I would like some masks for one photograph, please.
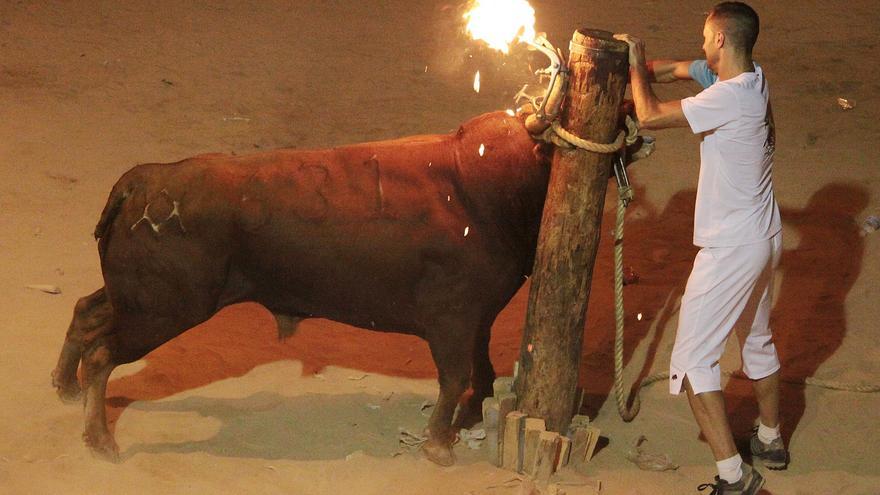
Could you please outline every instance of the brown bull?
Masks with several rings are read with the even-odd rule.
[[[115,366],[137,360],[164,343],[204,321],[226,305],[247,301],[259,302],[275,315],[282,333],[304,318],[323,317],[363,328],[419,335],[427,341],[439,374],[440,394],[428,426],[429,439],[423,448],[430,459],[445,466],[454,462],[452,450],[454,408],[470,383],[475,392],[466,409],[479,415],[481,399],[490,394],[495,376],[488,354],[491,324],[531,272],[549,171],[546,155],[533,141],[520,120],[497,112],[472,119],[453,134],[422,136],[315,151],[280,150],[244,156],[204,155],[171,164],[150,164],[134,167],[115,184],[96,229],[105,287],[78,301],[52,380],[62,398],[76,399],[81,391],[76,372],[81,360],[85,399],[85,441],[96,454],[115,460],[119,450],[105,420],[106,382]]]

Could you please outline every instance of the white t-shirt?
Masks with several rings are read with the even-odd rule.
[[[682,110],[693,132],[702,133],[701,162],[695,210],[694,231],[694,244],[701,247],[726,247],[748,244],[770,238],[781,230],[781,222],[772,187],[773,146],[768,141],[767,109],[769,90],[761,68],[757,65],[754,72],[746,72],[728,80],[715,82],[696,96],[682,100]]]

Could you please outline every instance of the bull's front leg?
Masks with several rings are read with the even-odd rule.
[[[456,439],[456,431],[452,424],[455,409],[469,384],[472,358],[474,327],[463,325],[459,322],[450,322],[450,324],[428,334],[429,347],[438,370],[440,391],[437,403],[429,420],[427,431],[428,440],[423,446],[423,451],[429,460],[443,466],[449,466],[455,464],[455,457],[451,447]]]

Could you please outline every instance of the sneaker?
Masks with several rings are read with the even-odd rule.
[[[700,492],[712,487],[712,491],[707,495],[756,495],[762,487],[764,483],[764,479],[762,475],[750,465],[743,463],[742,468],[743,474],[740,480],[735,483],[729,483],[715,475],[715,483],[705,483],[698,486],[697,488]]]
[[[786,469],[789,462],[789,454],[784,445],[781,437],[774,440],[769,444],[763,443],[757,436],[757,426],[753,431],[750,441],[750,448],[753,458],[759,459],[766,468],[773,470],[782,470]]]

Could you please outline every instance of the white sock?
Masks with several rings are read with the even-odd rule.
[[[738,453],[731,457],[717,462],[716,463],[720,478],[732,484],[737,482],[741,479],[743,474],[742,469],[742,457]]]
[[[780,437],[780,429],[778,423],[776,427],[766,427],[759,419],[758,425],[758,429],[757,434],[758,438],[761,442],[765,444],[769,444],[776,439]]]

